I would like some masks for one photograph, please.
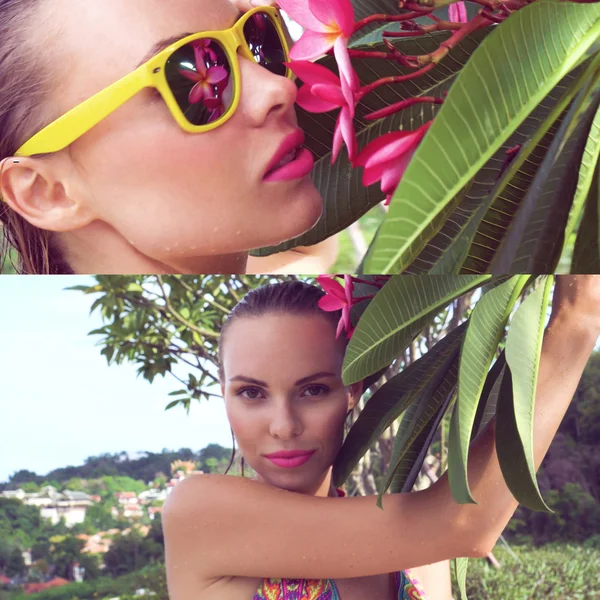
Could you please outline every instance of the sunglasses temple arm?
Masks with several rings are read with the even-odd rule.
[[[153,83],[147,67],[144,65],[73,109],[35,135],[17,152],[14,156],[30,156],[57,152],[67,147],[90,130],[146,87],[153,87]]]

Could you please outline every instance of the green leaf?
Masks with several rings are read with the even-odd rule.
[[[410,164],[397,191],[371,257],[367,262],[366,271],[374,273],[402,272],[439,229],[448,206],[460,191],[493,155],[560,80],[579,63],[600,36],[600,5],[544,0],[530,4],[512,15],[494,30],[474,53],[471,59],[459,75],[437,117]]]
[[[592,184],[597,164],[600,157],[600,108],[598,108],[591,127],[580,167],[577,187],[574,199],[573,206],[565,234],[565,248],[570,241],[571,236],[577,227],[581,217],[585,202],[592,188]]]
[[[572,260],[571,273],[578,274],[596,274],[600,273],[600,250],[599,235],[600,221],[598,213],[598,207],[600,200],[600,191],[599,168],[596,167],[585,205],[585,209],[574,247]]]
[[[337,113],[311,114],[297,108],[299,124],[306,134],[306,147],[315,155],[316,163],[313,172],[313,180],[324,200],[324,212],[319,222],[312,230],[300,237],[277,246],[251,252],[256,256],[264,256],[302,246],[314,245],[343,230],[385,199],[379,185],[365,187],[362,182],[362,169],[353,169],[344,150],[335,164],[331,166],[332,144]],[[422,96],[433,96],[442,97],[450,88],[458,73],[490,30],[489,28],[477,32],[463,40],[444,60],[437,68],[423,77],[394,86],[384,86],[364,98],[357,108],[357,117],[354,123],[360,148],[390,131],[413,130],[434,118],[440,109],[439,105],[419,104],[389,117],[376,121],[365,121],[365,115],[405,99]],[[363,86],[382,78],[406,74],[408,70],[391,61],[371,59],[353,59],[353,64]],[[428,35],[422,38],[407,38],[395,40],[393,45],[405,54],[416,55],[433,52],[449,35],[445,32]],[[356,50],[387,51],[386,46],[382,42],[355,47]],[[333,56],[317,61],[336,72],[336,64]]]
[[[501,390],[497,411],[496,445],[499,461],[507,484],[518,501],[532,510],[552,512],[542,498],[537,484],[533,442],[534,411],[539,365],[547,310],[554,277],[549,275],[521,305],[513,317],[506,342],[506,359],[510,370],[506,372],[503,384],[508,381],[509,376],[512,380],[512,403],[509,395]]]
[[[347,349],[343,369],[343,378],[346,385],[362,380],[367,376],[390,364],[410,343],[414,337],[439,311],[453,300],[487,281],[490,276],[445,276],[427,277],[397,276],[392,278],[377,295],[361,318]]]
[[[467,463],[468,451],[477,408],[490,366],[505,329],[510,313],[529,278],[526,274],[512,278],[483,295],[473,310],[461,352],[460,363],[458,397],[451,422],[449,450],[448,475],[450,486],[454,500],[458,503],[474,503],[468,484]]]
[[[464,328],[449,333],[423,356],[386,382],[368,401],[350,430],[337,456],[333,469],[333,479],[336,486],[342,485],[363,456],[377,441],[382,434],[402,413],[415,399],[427,385],[432,372],[451,355],[456,354]]]
[[[423,465],[440,423],[447,411],[450,404],[455,397],[455,387],[448,383],[456,383],[457,372],[455,368],[445,376],[450,379],[442,382],[441,390],[449,390],[445,399],[438,406],[437,410],[426,424],[423,429],[405,451],[395,470],[390,486],[390,493],[410,493]]]
[[[600,54],[585,72],[595,75],[589,89],[582,89],[561,125],[544,160],[505,235],[490,266],[490,271],[494,273],[554,273],[558,264],[563,246],[564,232],[572,205],[578,181],[578,168],[581,162],[588,134],[600,101],[600,87],[598,80],[600,65]]]
[[[471,438],[471,442],[477,437],[495,415],[500,385],[506,368],[506,364],[505,351],[503,350],[488,373],[477,409],[473,426]]]
[[[436,234],[404,272],[413,274],[426,273],[437,274],[486,272],[490,261],[508,225],[519,207],[547,153],[558,128],[556,124],[564,115],[582,80],[582,74],[580,69],[568,74],[548,95],[498,151],[477,174],[464,193],[464,198]],[[517,154],[511,160],[506,153],[520,147]]]
[[[460,592],[460,600],[468,600],[467,596],[466,587],[466,577],[468,565],[469,558],[463,557],[453,559],[454,572],[458,583]]]
[[[171,402],[166,406],[165,411],[169,410],[179,405],[182,401],[183,400],[176,400]]]
[[[456,329],[455,338],[457,342],[454,348],[454,352],[450,353],[432,369],[428,376],[411,394],[414,399],[406,411],[400,424],[393,446],[389,465],[379,491],[377,504],[381,509],[383,496],[397,475],[397,486],[402,487],[405,475],[404,471],[397,473],[408,450],[419,436],[434,419],[444,404],[447,406],[454,392],[458,375],[458,360],[460,344],[465,328],[465,323]],[[404,467],[408,466],[406,461]]]

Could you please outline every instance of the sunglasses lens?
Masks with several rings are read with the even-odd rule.
[[[259,12],[250,17],[246,23],[244,29],[244,33],[248,46],[254,57],[257,63],[263,66],[273,73],[278,75],[285,76],[287,72],[287,67],[283,64],[287,59],[283,43],[275,24],[269,15],[265,13]]]
[[[207,38],[193,41],[177,50],[169,59],[165,68],[166,79],[175,98],[187,120],[195,127],[213,123],[228,113],[232,106],[235,83],[231,66],[226,53],[218,41]]]

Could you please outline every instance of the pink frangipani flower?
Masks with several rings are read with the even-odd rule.
[[[340,71],[342,83],[342,88],[349,104],[352,100],[351,91],[355,85],[356,76],[350,61],[347,44],[354,31],[355,17],[353,7],[350,0],[280,0],[279,5],[288,13],[290,17],[306,29],[302,36],[293,47],[290,53],[290,58],[295,61],[303,60],[308,61],[315,60],[333,49]]]
[[[364,166],[363,185],[368,186],[380,181],[382,190],[386,195],[386,206],[390,203],[393,195],[408,165],[420,143],[431,125],[431,121],[414,131],[402,131],[394,132],[384,135],[367,145],[355,160],[355,166]]]
[[[298,91],[297,103],[300,107],[309,112],[316,113],[328,112],[341,107],[341,111],[335,129],[333,145],[332,164],[337,160],[343,143],[345,143],[352,162],[357,151],[357,140],[353,125],[353,120],[355,112],[355,102],[349,104],[345,95],[340,78],[323,66],[306,61],[295,61],[288,64],[293,73],[306,84]]]
[[[340,284],[335,278],[337,276],[322,276],[318,277],[318,281],[326,294],[318,303],[319,307],[326,312],[334,312],[342,309],[342,317],[338,325],[336,336],[338,339],[345,328],[349,339],[352,335],[353,331],[350,316],[351,309],[355,302],[353,298],[354,283],[351,275],[344,276],[345,287]]]
[[[460,23],[466,23],[469,21],[467,13],[466,5],[464,1],[460,1],[448,6],[449,14],[449,20],[453,22]]]

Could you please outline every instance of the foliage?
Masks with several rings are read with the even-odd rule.
[[[401,6],[387,0],[353,0],[357,19],[380,13],[399,20],[407,10],[415,11],[405,23],[375,23],[349,40],[353,66],[361,82],[354,125],[361,148],[386,133],[413,130],[433,120],[433,124],[415,153],[395,193],[390,210],[362,265],[365,273],[553,273],[572,235],[578,234],[597,253],[599,231],[580,215],[597,204],[598,192],[590,187],[600,151],[598,133],[600,93],[600,7],[597,3],[544,0],[487,4],[457,32],[449,32],[438,20],[433,25],[427,15],[447,20],[446,1],[417,0]],[[323,218],[313,230],[297,239],[257,253],[264,254],[315,244],[348,227],[385,198],[379,187],[361,185],[361,174],[345,152],[332,166],[331,151],[336,119],[331,113],[314,114],[299,110],[299,121],[307,135],[307,144],[318,160],[312,176],[326,203]],[[572,267],[574,273],[599,262],[600,258],[576,253]],[[330,54],[317,62],[335,71],[338,67]],[[383,110],[382,118],[367,120],[367,114]],[[377,84],[377,92],[364,95],[362,91]],[[425,98],[444,99],[441,107]],[[383,32],[401,32],[399,39]],[[491,5],[495,15],[486,19]],[[392,107],[403,100],[402,109]]]
[[[124,598],[134,596],[137,589],[145,589],[155,592],[154,600],[168,600],[165,570],[164,565],[160,563],[148,566],[135,573],[131,573],[117,578],[109,577],[103,577],[90,581],[85,581],[81,583],[73,583],[41,592],[35,595],[36,600],[101,600],[106,598],[119,597]],[[12,593],[9,600],[26,600],[31,597],[24,594]]]
[[[567,598],[575,600],[590,600],[600,597],[600,584],[597,575],[597,566],[600,562],[600,545],[590,540],[590,544],[550,544],[539,548],[528,545],[511,545],[511,552],[499,543],[494,550],[494,555],[500,562],[502,568],[496,569],[488,565],[486,559],[471,560],[466,582],[466,590],[469,597],[477,599],[482,598],[509,600],[535,600],[542,598],[549,600],[562,600]],[[453,588],[458,589],[458,582],[453,577]]]
[[[202,276],[96,276],[96,285],[70,288],[91,295],[98,296],[92,306],[92,312],[99,311],[106,325],[89,333],[99,337],[99,343],[103,348],[101,352],[109,364],[133,363],[138,365],[138,374],[151,382],[157,377],[169,375],[177,380],[183,387],[172,392],[173,400],[167,408],[183,405],[188,411],[192,401],[206,399],[219,395],[215,388],[218,383],[218,344],[222,323],[231,310],[248,291],[263,284],[284,280],[293,277],[200,275]]]
[[[114,540],[109,550],[104,556],[104,563],[107,571],[112,577],[116,577],[134,572],[153,562],[161,560],[164,553],[164,547],[150,536],[142,537],[135,529],[130,534],[117,536]]]

